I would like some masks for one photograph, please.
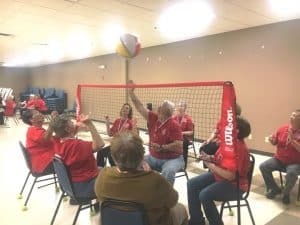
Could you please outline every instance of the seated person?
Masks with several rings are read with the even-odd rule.
[[[214,157],[203,152],[200,156],[209,169],[210,171],[193,178],[189,180],[187,184],[188,198],[188,204],[190,216],[189,225],[205,225],[205,221],[201,206],[204,211],[207,219],[211,225],[224,225],[214,201],[224,201],[235,200],[237,195],[236,170],[239,171],[240,186],[239,187],[241,196],[248,188],[248,181],[247,174],[249,169],[250,161],[248,150],[244,139],[250,134],[251,130],[249,122],[241,117],[237,117],[237,143],[236,143],[237,165],[228,165],[226,157],[223,150],[219,148]]]
[[[94,152],[101,151],[102,147],[104,146],[104,142],[101,137],[98,133],[94,125],[88,116],[82,115],[79,116],[79,121],[84,124],[89,130],[91,134],[92,141],[85,141],[74,137],[77,132],[77,128],[73,122],[67,117],[63,115],[60,115],[55,118],[52,123],[53,129],[56,134],[60,139],[60,143],[56,145],[55,150],[55,155],[60,158],[64,162],[68,169],[70,174],[73,185],[74,192],[77,197],[86,197],[90,198],[95,197],[94,186],[95,180],[99,172],[94,154]],[[76,204],[76,202],[73,198],[70,202],[72,204]]]
[[[12,99],[14,99],[13,96],[8,96],[8,97],[5,102],[5,105],[6,107],[4,112],[5,116],[13,116],[15,113],[16,106],[16,102]]]
[[[34,100],[35,102],[34,103],[35,109],[39,110],[41,113],[45,114],[49,112],[45,102],[40,96],[39,93],[37,96],[36,94]]]
[[[21,102],[20,105],[21,105],[20,110],[20,112],[21,118],[22,116],[24,112],[24,111],[32,109],[35,109],[35,96],[34,94],[30,94],[29,99],[26,101]]]
[[[143,105],[134,92],[134,88],[129,88],[129,95],[137,110],[147,121],[149,130],[149,140],[150,138],[149,149],[150,155],[145,156],[145,160],[149,165],[153,169],[161,172],[162,175],[173,185],[175,178],[175,174],[179,171],[184,168],[185,163],[183,158],[182,139],[182,132],[180,126],[172,117],[174,109],[174,104],[169,101],[165,101],[158,107],[158,111],[157,113],[147,110]],[[133,84],[131,80],[129,84]]]
[[[260,165],[260,169],[266,185],[267,191],[266,197],[270,199],[274,199],[278,194],[283,193],[282,201],[285,205],[290,203],[290,193],[298,178],[298,175],[300,175],[300,108],[291,113],[290,119],[290,123],[282,126],[275,133],[269,137],[269,141],[271,144],[276,146],[276,153],[272,158],[268,159]],[[286,182],[283,190],[280,189],[274,180],[272,173],[274,171],[286,171]]]
[[[108,116],[105,117],[106,121],[106,126],[107,134],[111,137],[115,136],[117,133],[131,130],[135,132],[137,132],[136,123],[136,121],[132,119],[133,113],[132,108],[130,104],[126,103],[124,103],[120,111],[120,118],[116,119],[113,124],[111,128],[109,118]],[[106,146],[108,147],[103,148],[103,150],[98,152],[97,155],[97,162],[98,166],[103,167],[105,166],[105,157],[108,158],[109,162],[111,166],[115,166],[115,164],[111,156],[110,151],[110,146]]]
[[[54,154],[54,145],[58,140],[57,138],[52,136],[53,130],[51,126],[48,126],[47,130],[42,127],[44,120],[44,116],[39,111],[35,110],[28,110],[23,113],[22,118],[23,122],[31,126],[27,129],[26,138],[26,147],[29,153],[31,161],[32,171],[37,173],[41,173],[47,171],[54,172],[54,169],[52,163],[53,158]]]
[[[211,135],[207,140],[203,142],[202,146],[200,148],[200,152],[202,151],[207,154],[212,155],[214,155],[218,149],[219,147],[220,138],[219,134],[221,129],[220,128],[220,121],[219,121],[216,126],[215,130],[213,131]],[[241,109],[240,105],[236,103],[236,115],[239,116],[241,115]]]
[[[183,225],[187,224],[187,213],[184,206],[178,203],[178,193],[167,181],[167,180],[158,173],[152,170],[148,167],[142,169],[142,165],[144,156],[144,148],[141,138],[132,132],[122,132],[124,133],[119,133],[112,139],[111,146],[111,153],[117,167],[108,167],[102,169],[97,178],[95,185],[95,191],[99,201],[103,201],[107,199],[116,199],[136,202],[141,204],[145,207],[148,217],[149,225]]]
[[[190,144],[192,140],[192,137],[194,133],[194,127],[191,116],[190,115],[186,113],[187,106],[186,102],[181,101],[178,105],[177,112],[174,116],[174,118],[179,124],[181,128],[183,137],[183,152],[187,153],[188,151],[188,147]]]

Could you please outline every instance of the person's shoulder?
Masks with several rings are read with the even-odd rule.
[[[279,127],[277,130],[278,131],[283,131],[288,130],[290,125],[288,124],[284,124],[280,126]]]

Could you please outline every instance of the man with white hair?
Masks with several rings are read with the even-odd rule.
[[[174,109],[174,103],[168,101],[164,101],[158,108],[157,113],[147,110],[135,94],[134,91],[134,87],[128,89],[130,97],[135,107],[140,114],[147,120],[150,140],[149,145],[149,149],[150,155],[145,156],[145,161],[150,167],[150,168],[161,172],[162,175],[173,185],[175,177],[176,172],[180,171],[184,167],[183,152],[183,145],[182,141],[183,139],[182,132],[180,126],[172,117]],[[132,81],[128,82],[133,85]]]

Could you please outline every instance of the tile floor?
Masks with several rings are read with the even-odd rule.
[[[20,122],[17,126],[12,119],[8,119],[7,126],[0,126],[0,175],[2,182],[0,194],[1,203],[0,208],[0,224],[3,225],[17,224],[22,225],[37,225],[50,224],[51,219],[59,198],[60,194],[55,192],[54,186],[50,186],[40,189],[35,188],[29,201],[27,211],[22,211],[22,207],[24,199],[19,200],[17,197],[28,171],[25,164],[21,151],[18,145],[19,140],[24,141],[27,126]],[[282,204],[279,197],[274,200],[269,200],[265,198],[263,181],[257,167],[267,157],[259,155],[255,155],[256,159],[256,166],[253,179],[252,190],[249,197],[249,201],[255,218],[256,225],[275,225],[279,224],[296,225],[300,224],[300,208],[295,205],[298,182],[294,188],[291,197],[292,202],[288,207]],[[77,207],[69,205],[67,201],[63,203],[57,216],[55,225],[68,225],[72,223]],[[79,225],[94,225],[99,224],[99,213],[91,218],[87,209],[80,213],[77,223]],[[175,188],[180,194],[180,202],[187,205],[186,186],[186,177],[176,178]],[[189,159],[188,172],[189,176],[192,177],[203,172],[202,165],[195,163],[193,159]],[[236,216],[230,216],[225,210],[223,217],[225,225],[232,225],[236,224]],[[251,221],[246,208],[242,206],[242,225],[250,225]],[[81,138],[89,138],[88,134],[82,133]],[[98,126],[99,130],[103,131],[103,127]]]

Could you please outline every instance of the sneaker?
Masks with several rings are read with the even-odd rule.
[[[290,198],[288,194],[285,195],[284,194],[282,200],[283,204],[287,205],[290,204]]]
[[[271,189],[271,190],[267,192],[266,197],[269,199],[274,199],[276,196],[277,195],[281,193],[281,190],[280,189],[274,190]]]

